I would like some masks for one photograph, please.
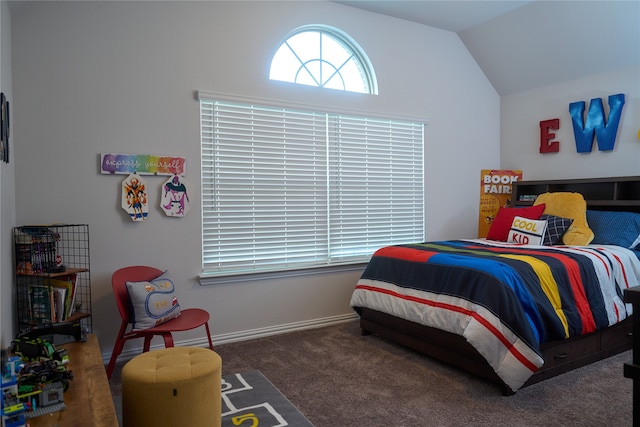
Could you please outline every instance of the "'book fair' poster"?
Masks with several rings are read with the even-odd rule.
[[[478,237],[482,238],[486,237],[492,222],[500,207],[508,207],[511,201],[512,185],[515,181],[522,181],[522,171],[518,170],[481,170],[480,193],[479,226]]]

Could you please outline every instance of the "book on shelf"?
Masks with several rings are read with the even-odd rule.
[[[44,285],[34,285],[29,288],[29,300],[31,316],[31,321],[35,323],[48,323],[53,321],[53,304],[52,295],[48,286]]]
[[[53,312],[54,316],[53,318],[54,322],[60,322],[66,319],[65,306],[65,302],[67,290],[66,288],[56,287],[51,288],[53,294],[54,308]]]
[[[41,227],[22,227],[16,232],[15,239],[16,267],[16,273],[23,275],[39,274],[49,272],[56,271],[57,243],[59,239],[59,234],[49,229]]]
[[[55,321],[59,322],[67,320],[73,313],[75,304],[77,279],[77,274],[71,274],[55,278],[48,278],[46,284],[51,287],[51,288],[54,293]],[[57,299],[56,301],[55,295],[57,295]]]

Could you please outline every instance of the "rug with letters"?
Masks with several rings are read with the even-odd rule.
[[[246,426],[275,427],[287,426],[304,427],[314,427],[303,414],[258,370],[222,376],[222,427]]]

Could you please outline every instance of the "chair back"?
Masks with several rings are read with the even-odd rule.
[[[129,295],[127,289],[126,282],[130,282],[149,281],[158,277],[163,273],[163,271],[153,267],[147,266],[130,266],[119,269],[112,274],[112,286],[118,309],[123,320],[127,323],[131,323]]]

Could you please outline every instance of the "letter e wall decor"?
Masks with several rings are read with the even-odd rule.
[[[559,117],[554,119],[545,120],[539,122],[540,130],[540,153],[559,152],[559,141],[550,141],[555,137],[555,133],[551,133],[550,130],[558,130],[560,126],[559,124],[560,122]]]

